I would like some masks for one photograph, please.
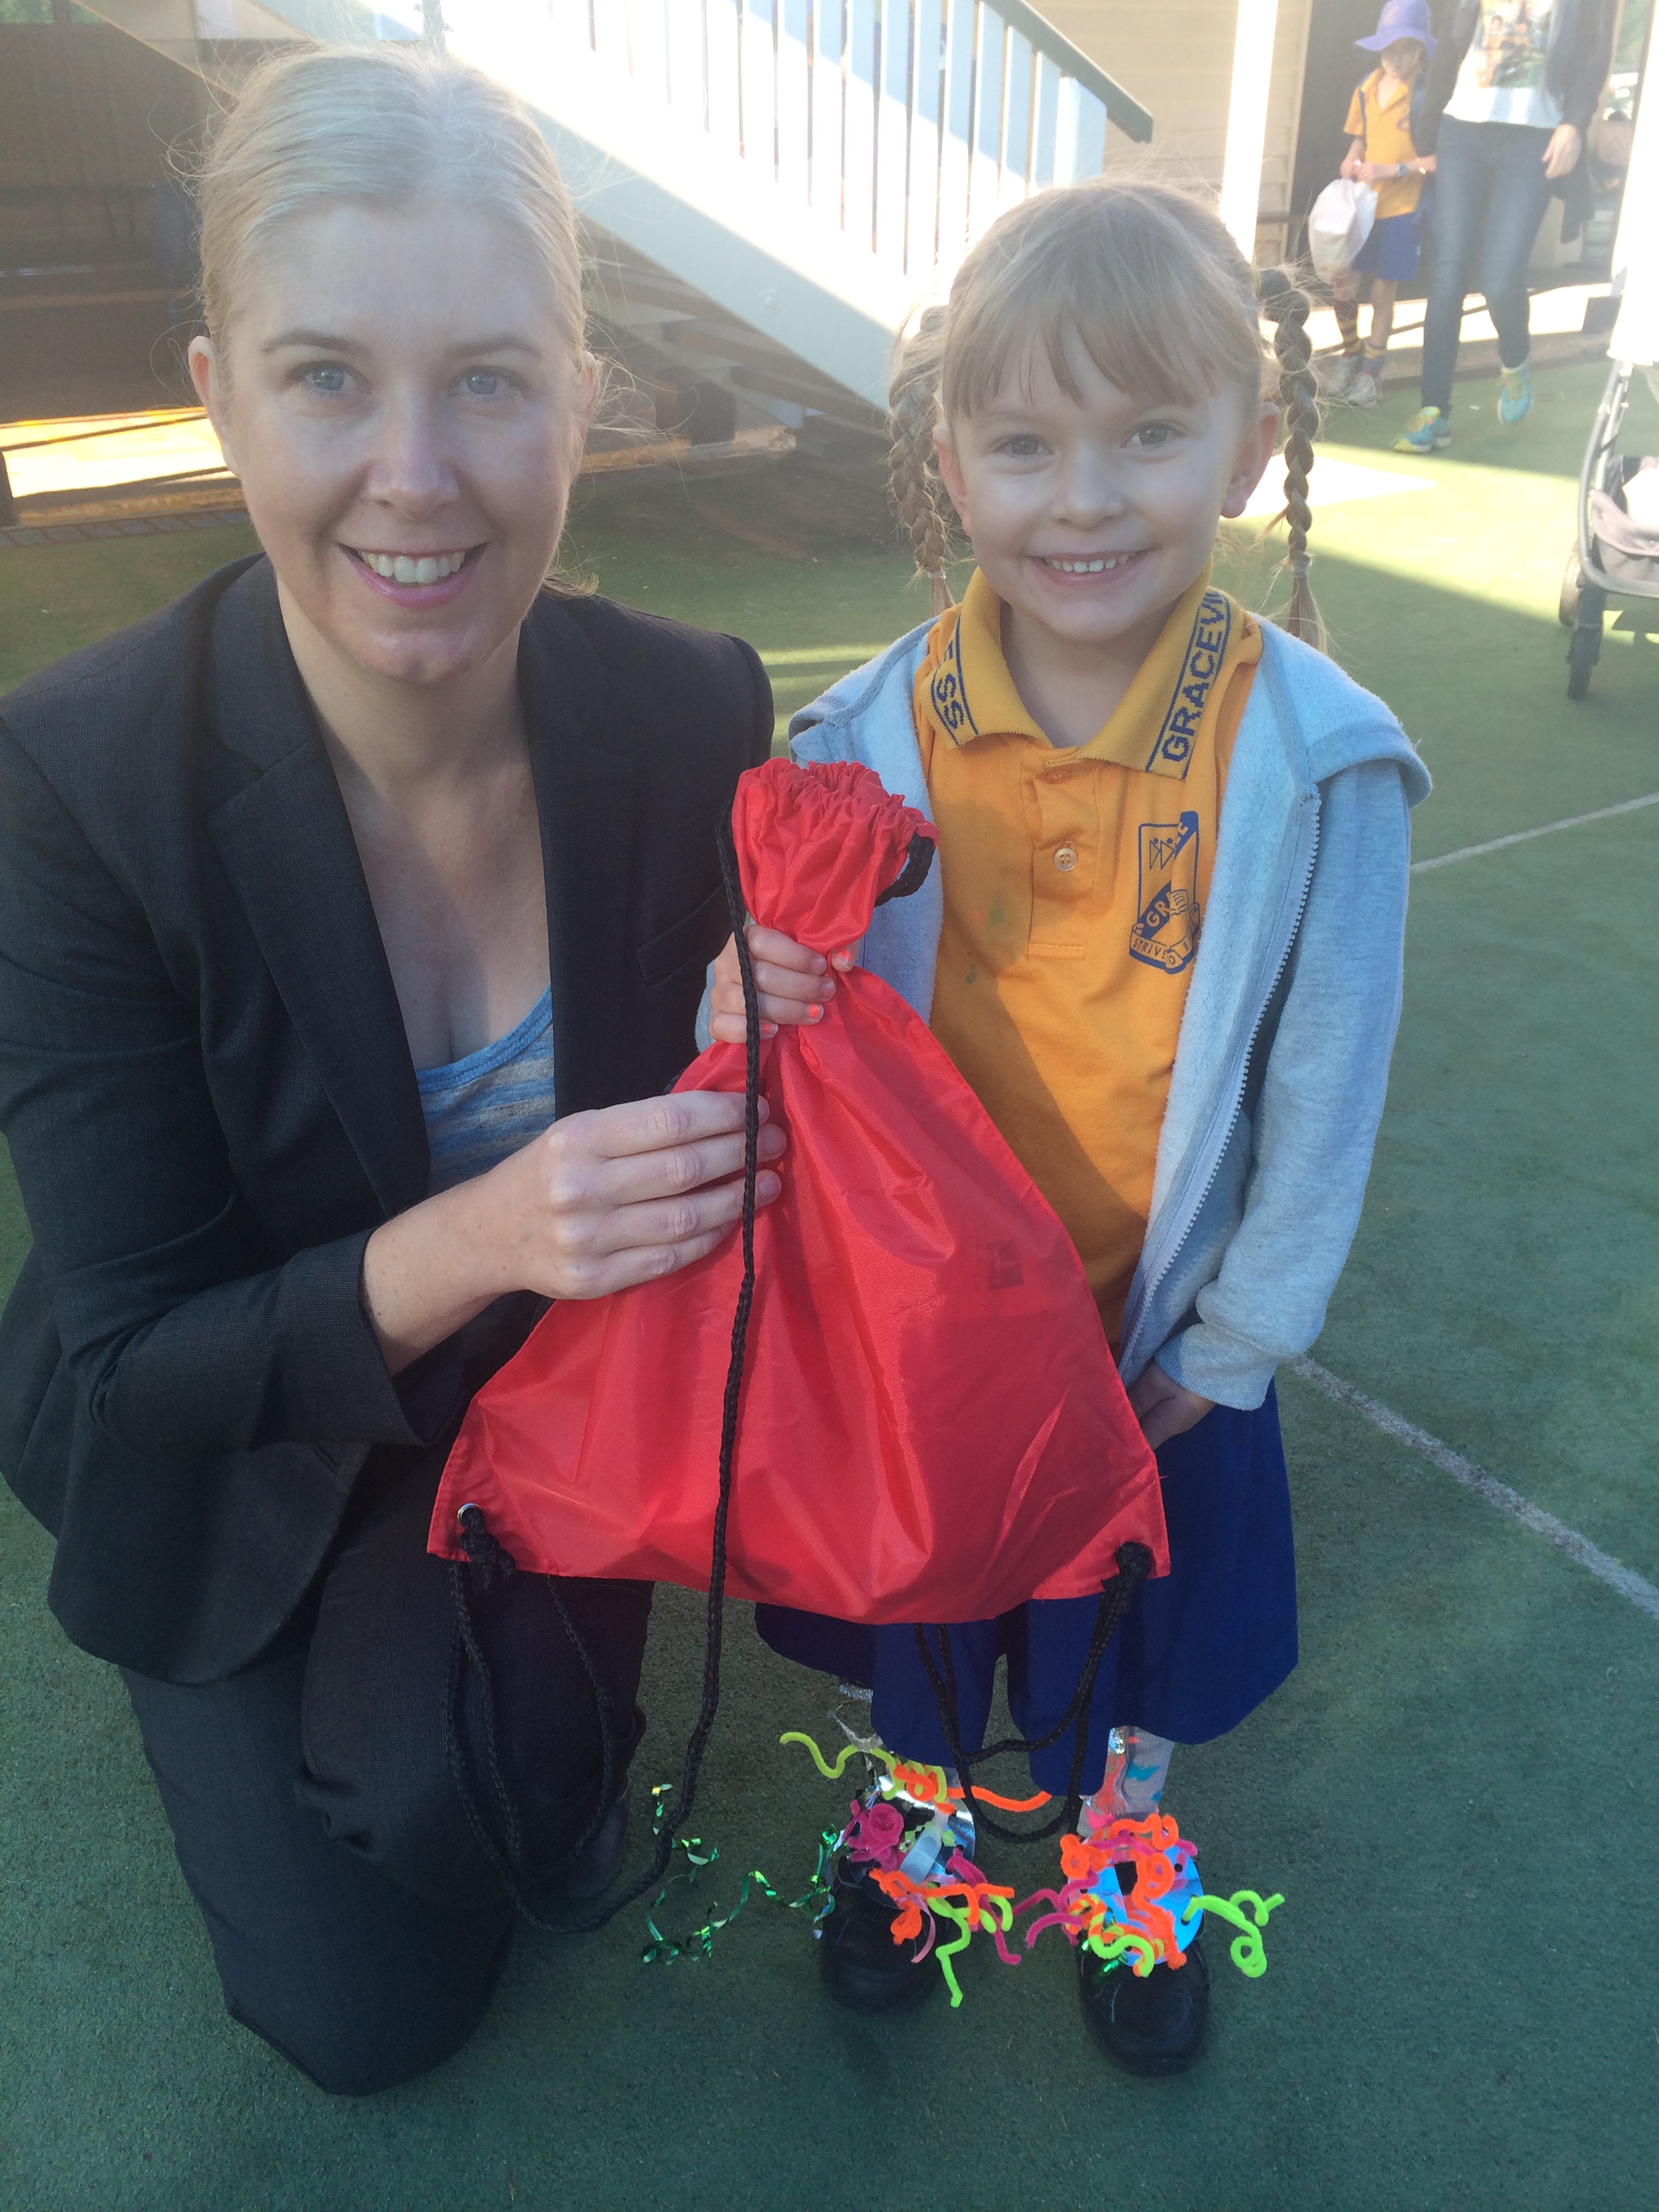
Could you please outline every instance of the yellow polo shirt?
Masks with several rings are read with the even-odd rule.
[[[1411,85],[1395,81],[1393,94],[1385,105],[1379,94],[1382,73],[1379,68],[1353,94],[1345,128],[1351,138],[1364,138],[1364,161],[1389,167],[1418,159],[1410,128]],[[1413,212],[1419,204],[1425,179],[1413,173],[1403,179],[1389,178],[1376,185],[1378,221]]]
[[[1000,600],[976,571],[963,603],[935,622],[914,690],[914,708],[939,849],[945,907],[931,1027],[1076,1243],[1114,1348],[1149,1215],[1157,1146],[1210,875],[1228,757],[1261,647],[1257,624],[1210,581],[1207,570],[1177,604],[1123,700],[1096,738],[1079,748],[1052,745],[1022,702],[1002,653]]]

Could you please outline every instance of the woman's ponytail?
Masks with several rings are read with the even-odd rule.
[[[1308,538],[1312,518],[1308,493],[1319,417],[1307,322],[1310,302],[1281,270],[1262,270],[1258,282],[1261,313],[1274,326],[1274,349],[1279,369],[1279,398],[1285,421],[1285,507],[1293,591],[1282,625],[1290,634],[1323,652],[1326,643],[1325,628],[1310,585]]]
[[[950,523],[941,507],[934,434],[939,415],[939,383],[947,309],[934,306],[922,312],[913,331],[899,344],[889,389],[890,421],[892,440],[889,455],[890,490],[901,523],[912,543],[917,571],[930,580],[932,611],[936,617],[954,604],[945,571],[950,544]]]

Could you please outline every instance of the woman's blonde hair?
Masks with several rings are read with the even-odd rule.
[[[283,53],[258,64],[217,128],[191,182],[200,210],[203,311],[210,335],[221,342],[242,297],[249,264],[283,223],[332,201],[395,208],[434,198],[495,218],[548,275],[574,356],[583,351],[582,258],[574,209],[550,151],[526,108],[509,91],[476,69],[422,46],[390,44],[356,51],[313,47]]]
[[[1278,398],[1283,410],[1292,596],[1284,624],[1291,634],[1322,647],[1324,632],[1308,580],[1309,479],[1318,417],[1306,324],[1310,301],[1279,270],[1257,278],[1215,213],[1200,200],[1164,185],[1103,180],[1039,192],[998,220],[963,259],[945,306],[926,310],[898,349],[890,386],[891,489],[920,570],[933,580],[935,612],[951,603],[945,574],[951,536],[933,447],[936,427],[987,405],[1013,368],[1029,366],[1040,346],[1063,391],[1079,398],[1068,347],[1079,343],[1103,374],[1122,391],[1186,404],[1232,388],[1250,408],[1273,391],[1258,317],[1273,321]]]

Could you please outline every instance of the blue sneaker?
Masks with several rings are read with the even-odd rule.
[[[1395,443],[1393,449],[1398,452],[1422,454],[1445,449],[1451,442],[1451,428],[1440,410],[1434,406],[1427,406],[1419,410]]]
[[[1528,362],[1514,369],[1503,369],[1497,410],[1500,422],[1510,426],[1519,423],[1530,412],[1534,401],[1534,392]]]

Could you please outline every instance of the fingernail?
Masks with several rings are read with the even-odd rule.
[[[775,1036],[778,1034],[778,1024],[763,1021],[760,1025],[760,1035],[764,1039]]]
[[[853,963],[850,952],[845,950],[840,950],[834,955],[834,964],[843,971],[849,969]]]
[[[824,1008],[821,1003],[810,1007],[808,1011],[808,1020],[816,1024],[823,1018]]]
[[[823,956],[813,956],[812,972],[822,975],[825,970],[828,964]]]

